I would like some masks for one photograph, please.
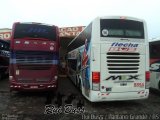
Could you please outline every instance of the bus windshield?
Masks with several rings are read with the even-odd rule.
[[[120,19],[101,19],[100,21],[101,37],[115,37],[130,38],[137,38],[144,39],[144,29],[143,22],[130,20]]]
[[[57,37],[56,34],[56,27],[52,26],[41,25],[37,24],[16,24],[14,34],[14,39],[21,39],[25,38],[38,39],[38,38],[43,39],[55,41]]]

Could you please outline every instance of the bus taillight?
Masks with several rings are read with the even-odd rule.
[[[95,83],[99,83],[100,81],[100,72],[92,72],[92,82]]]
[[[148,71],[146,71],[146,81],[149,82],[150,80],[150,72]]]
[[[100,88],[100,72],[92,72],[92,84],[93,90],[94,90],[98,91]]]

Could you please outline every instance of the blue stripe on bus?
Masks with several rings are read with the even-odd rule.
[[[19,62],[15,60],[17,59],[14,59],[10,58],[10,64],[20,64],[18,63],[26,64],[47,64],[58,65],[59,64],[59,60],[51,60],[51,62],[43,62],[39,63],[35,61],[36,62]]]
[[[26,59],[25,58],[27,58],[27,55],[24,56],[24,58],[25,59],[17,59],[16,56],[16,52],[11,52],[10,57],[10,63],[13,64],[23,63],[24,64],[51,64],[55,65],[59,64],[59,57],[58,52],[53,53],[51,59],[39,60],[35,58],[37,57],[33,58],[33,61],[28,59]],[[23,56],[21,57],[23,58]]]

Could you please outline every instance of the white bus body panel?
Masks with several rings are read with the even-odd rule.
[[[122,64],[128,64],[128,66],[120,66],[119,68],[139,68],[136,70],[130,70],[138,73],[127,73],[128,71],[127,69],[126,73],[108,73],[113,71],[115,70],[108,70],[108,68],[113,68],[117,66],[107,66],[107,64],[112,64],[110,63],[107,63],[107,53],[110,52],[110,53],[112,52],[108,50],[113,49],[111,48],[113,43],[108,43],[106,44],[94,44],[91,46],[97,46],[93,48],[92,49],[92,54],[91,71],[100,71],[100,79],[101,77],[100,86],[100,91],[95,91],[91,90],[90,93],[90,98],[89,98],[92,102],[101,101],[127,100],[144,99],[148,98],[149,92],[149,90],[145,88],[145,79],[146,63],[144,62],[146,58],[145,51],[146,53],[146,46],[143,44],[138,44],[137,42],[138,45],[132,53],[138,53],[140,54],[135,56],[131,55],[125,56],[128,57],[138,57],[137,59],[133,59],[133,60],[137,60],[140,62],[134,63],[119,63]],[[129,64],[138,64],[138,66],[132,66]],[[119,54],[123,52],[125,51],[120,51]],[[119,64],[118,62],[116,63],[112,63],[113,64]],[[118,52],[114,51],[113,53],[117,53]],[[113,56],[116,57],[118,56],[118,53],[117,56]],[[123,44],[125,44],[124,41]],[[126,52],[125,52],[126,54],[128,53]],[[132,43],[135,44],[137,43]],[[114,55],[109,55],[112,56]],[[111,59],[114,60],[116,59]],[[126,70],[121,70],[124,71]],[[94,58],[94,62],[93,60]]]

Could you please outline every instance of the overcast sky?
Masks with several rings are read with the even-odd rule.
[[[144,19],[147,23],[149,38],[151,38],[160,37],[160,0],[1,0],[0,7],[0,28],[11,28],[14,21],[15,22],[38,22],[57,25],[57,26],[61,27],[80,26],[85,26],[89,24],[95,17],[100,16],[112,16],[116,15],[125,16],[130,16],[139,18]]]

